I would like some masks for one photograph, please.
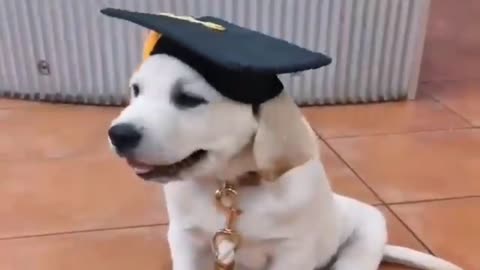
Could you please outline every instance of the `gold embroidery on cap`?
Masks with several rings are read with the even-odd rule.
[[[188,21],[192,23],[202,24],[204,26],[211,29],[219,31],[224,31],[227,29],[221,25],[214,23],[210,22],[206,22],[198,20],[190,16],[183,16],[175,15],[171,13],[160,13],[160,15],[166,16],[182,20]]]

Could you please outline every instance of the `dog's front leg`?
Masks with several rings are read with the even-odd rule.
[[[168,233],[168,239],[172,262],[172,270],[187,270],[210,269],[213,267],[213,262],[212,258],[208,253],[208,247],[199,243],[198,238],[196,242],[191,232],[180,229],[170,226]]]

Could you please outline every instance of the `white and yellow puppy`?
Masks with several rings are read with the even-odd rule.
[[[233,101],[221,95],[196,71],[174,57],[160,54],[149,57],[132,76],[130,84],[132,98],[130,103],[113,122],[109,131],[110,142],[118,155],[124,158],[140,178],[164,184],[170,224],[168,236],[174,270],[199,270],[211,269],[214,263],[210,243],[212,235],[225,224],[224,215],[216,209],[212,197],[222,180],[233,180],[251,172],[257,173],[262,179],[259,185],[239,187],[239,206],[243,212],[239,219],[237,228],[243,238],[242,244],[235,257],[237,269],[260,270],[312,270],[326,267],[337,270],[376,270],[382,260],[427,270],[459,270],[462,269],[442,259],[403,247],[388,245],[385,220],[380,211],[370,205],[333,193],[318,154],[317,139],[292,99],[283,93],[264,103],[256,110],[251,106]]]

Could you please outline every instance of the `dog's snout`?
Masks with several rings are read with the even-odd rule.
[[[108,134],[111,142],[115,147],[121,153],[136,147],[139,143],[142,135],[133,124],[116,124],[109,129]]]

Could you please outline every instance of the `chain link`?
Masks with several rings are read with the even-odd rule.
[[[233,184],[225,183],[222,187],[217,190],[215,194],[216,206],[225,214],[226,220],[225,228],[218,231],[212,238],[212,247],[215,257],[215,263],[214,270],[233,270],[235,267],[235,261],[231,259],[231,262],[227,263],[222,262],[220,258],[219,247],[221,243],[225,241],[231,243],[233,246],[233,251],[236,251],[240,245],[241,241],[241,236],[236,232],[235,228],[237,219],[241,212],[237,207],[237,196],[238,196],[236,188]]]

